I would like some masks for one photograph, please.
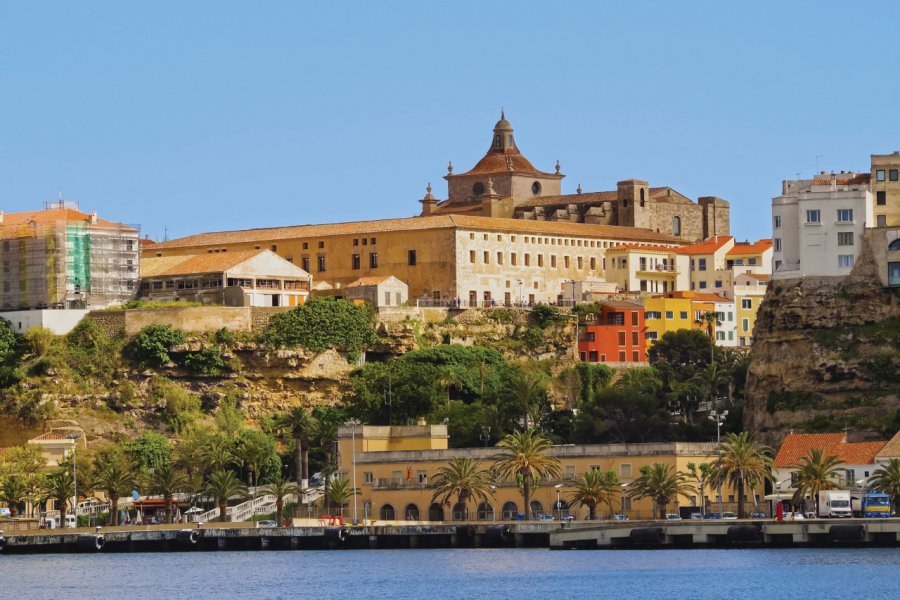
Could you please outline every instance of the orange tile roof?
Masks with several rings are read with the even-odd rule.
[[[773,243],[771,239],[762,239],[752,244],[746,243],[736,243],[727,253],[728,256],[739,255],[759,255],[773,247]]]
[[[157,251],[173,248],[203,247],[245,243],[254,243],[303,238],[318,238],[345,235],[364,235],[402,231],[413,231],[462,228],[530,234],[564,235],[599,238],[626,241],[643,241],[682,244],[684,240],[671,236],[637,228],[564,222],[498,218],[464,215],[438,215],[436,216],[414,217],[317,225],[307,225],[202,233],[159,243],[152,248]]]
[[[885,445],[878,453],[876,457],[883,458],[900,458],[900,431],[898,431]]]
[[[799,465],[801,458],[808,455],[810,449],[822,449],[826,455],[838,456],[840,446],[845,442],[846,437],[844,433],[827,433],[823,434],[789,434],[783,442],[773,462],[773,466],[780,468],[789,468]]]
[[[361,287],[368,286],[377,285],[383,282],[392,276],[372,276],[370,277],[362,277],[354,281],[345,287]]]
[[[816,175],[813,179],[812,185],[830,185],[833,177],[837,185],[843,185],[866,184],[870,183],[871,173],[869,172],[862,173],[848,172],[846,173],[828,173]]]
[[[886,441],[878,441],[874,442],[867,442],[847,443],[842,445],[839,458],[849,465],[870,464],[874,464],[876,455],[882,450],[887,443]]]
[[[789,468],[799,465],[802,457],[807,456],[811,449],[822,449],[826,456],[834,456],[849,465],[855,465],[874,464],[876,456],[889,444],[885,441],[869,442],[847,443],[845,433],[827,433],[825,434],[789,434],[785,439],[773,463],[776,468]]]
[[[771,275],[767,274],[747,273],[748,276],[754,279],[760,280],[763,281],[767,281],[771,279]]]
[[[222,273],[258,255],[270,251],[261,249],[260,250],[231,252],[198,254],[168,257],[159,257],[143,258],[141,262],[142,277],[190,275],[208,273]],[[161,264],[161,268],[156,267]]]
[[[39,441],[58,440],[64,440],[69,439],[64,435],[54,431],[50,431],[30,439],[29,442]],[[69,440],[73,442],[75,440]]]
[[[705,254],[712,254],[734,239],[733,236],[717,236],[706,241],[681,247],[677,251],[678,254],[692,255]]]
[[[611,247],[606,252],[625,250],[635,250],[651,252],[666,252],[671,253],[677,248],[673,246],[649,245],[631,244],[622,244]]]
[[[35,211],[29,211],[10,213],[4,213],[0,227],[31,224],[48,225],[63,222],[83,222],[90,223],[92,216],[74,209],[66,208]],[[132,231],[137,231],[132,228],[113,222],[97,218],[95,224],[104,227],[118,227],[122,226]]]
[[[715,294],[690,291],[681,291],[677,292],[669,292],[658,297],[674,298],[687,299],[700,302],[716,302],[723,303],[734,302],[734,300],[721,296]]]
[[[510,172],[546,176],[552,175],[538,170],[514,147],[506,150],[497,150],[491,149],[470,171],[457,175],[448,175],[447,178],[476,175],[485,175],[497,173],[506,173]]]

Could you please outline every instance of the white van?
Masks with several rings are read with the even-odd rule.
[[[59,516],[52,517],[46,517],[44,520],[45,528],[50,529],[54,529],[59,528]],[[66,528],[76,528],[77,526],[76,519],[75,515],[71,514],[66,514]]]

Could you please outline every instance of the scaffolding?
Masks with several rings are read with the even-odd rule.
[[[140,230],[133,226],[100,220],[93,214],[81,213],[68,202],[45,203],[45,210],[26,213],[0,214],[0,310],[83,308],[101,308],[126,302],[136,295],[139,274]]]

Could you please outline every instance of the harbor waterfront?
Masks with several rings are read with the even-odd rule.
[[[260,599],[313,597],[325,600],[336,598],[509,598],[640,598],[650,600],[675,597],[697,599],[739,598],[749,600],[791,597],[821,600],[856,598],[895,598],[900,590],[900,578],[896,577],[900,556],[894,549],[837,549],[639,551],[603,553],[587,552],[551,552],[533,549],[463,550],[423,550],[413,553],[397,550],[364,551],[337,554],[318,551],[287,552],[171,553],[148,555],[67,555],[55,557],[51,566],[42,555],[3,556],[0,584],[6,598],[74,598],[143,600],[151,598],[190,599],[249,597]]]
[[[216,523],[188,528],[168,527],[122,527],[81,531],[41,530],[0,536],[0,551],[4,554],[51,553],[90,553],[241,550],[320,550],[482,548],[622,549],[710,548],[724,549],[759,548],[900,546],[900,519],[847,519],[839,520],[811,519],[785,522],[755,520],[645,521],[593,523],[481,523],[410,525],[370,525],[354,527],[223,527]]]

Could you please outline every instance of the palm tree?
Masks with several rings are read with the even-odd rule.
[[[869,487],[874,490],[889,495],[892,500],[892,504],[895,508],[900,506],[900,459],[892,458],[887,464],[876,470],[869,481]]]
[[[450,460],[448,464],[439,468],[430,485],[433,490],[432,502],[439,498],[442,505],[448,502],[453,496],[457,496],[457,503],[462,506],[464,511],[463,520],[467,520],[467,506],[469,499],[480,501],[486,501],[494,496],[491,486],[491,474],[488,470],[481,468],[479,461],[463,457],[456,457]]]
[[[351,497],[359,493],[359,491],[352,488],[349,480],[342,478],[340,479],[332,479],[327,482],[325,489],[325,496],[329,499],[332,504],[342,510],[343,506],[348,502]]]
[[[573,490],[570,496],[570,500],[573,505],[579,505],[587,507],[589,512],[589,520],[594,520],[596,516],[596,509],[598,505],[605,504],[612,513],[612,496],[618,489],[618,477],[614,471],[602,471],[598,469],[592,469],[587,471],[578,479],[573,482]]]
[[[6,503],[9,508],[12,517],[17,516],[18,510],[18,506],[27,496],[29,491],[28,486],[24,478],[16,474],[6,477],[0,489],[0,500]]]
[[[771,460],[772,450],[768,447],[757,442],[752,434],[748,432],[727,434],[716,450],[717,458],[712,466],[710,481],[714,486],[719,487],[723,484],[729,484],[738,496],[738,517],[743,518],[745,514],[744,509],[744,488],[749,485],[751,490],[765,480],[771,478]]]
[[[516,403],[521,407],[523,418],[523,430],[529,428],[529,420],[535,412],[537,405],[545,393],[545,389],[543,381],[536,375],[530,372],[524,372],[512,380],[510,384],[503,392],[506,397]]]
[[[710,463],[701,463],[697,464],[692,462],[687,463],[688,474],[695,479],[698,485],[698,491],[700,502],[701,513],[705,512],[704,501],[703,499],[706,486],[710,480],[712,467]]]
[[[714,356],[715,348],[715,327],[721,326],[721,322],[718,317],[717,313],[713,311],[704,311],[700,317],[694,321],[695,323],[702,326],[705,330],[710,339],[711,348],[710,361],[710,365],[715,362]]]
[[[282,515],[284,507],[284,501],[285,497],[293,495],[300,496],[300,489],[296,484],[285,478],[284,474],[279,470],[275,476],[271,477],[266,485],[262,488],[264,493],[273,495],[276,499],[276,519],[280,526],[282,522]]]
[[[516,431],[506,436],[496,445],[503,451],[493,457],[495,461],[494,470],[503,479],[515,478],[521,489],[525,506],[526,519],[530,519],[530,504],[533,487],[542,479],[558,478],[560,473],[560,463],[557,458],[546,455],[553,445],[550,439],[541,433],[533,429],[524,431]]]
[[[314,423],[309,413],[304,407],[296,406],[278,419],[278,426],[282,431],[289,432],[295,443],[294,453],[296,473],[296,483],[302,490],[306,488],[306,484],[308,480],[308,471],[307,456],[304,452],[304,442],[312,432]]]
[[[134,488],[134,476],[118,457],[113,457],[108,460],[99,463],[96,467],[94,482],[95,488],[103,491],[110,501],[110,525],[114,526],[118,524],[118,503],[121,496],[126,495]]]
[[[818,516],[818,496],[820,491],[838,488],[838,466],[845,463],[834,455],[826,456],[823,449],[812,448],[807,456],[801,457],[796,474],[796,491],[793,497],[794,504],[798,504],[807,496],[811,496],[814,502],[816,516]]]
[[[69,499],[75,494],[75,486],[73,476],[70,470],[66,469],[61,469],[52,473],[46,477],[43,491],[47,498],[54,500],[60,513],[60,526],[64,527],[66,522],[67,506]]]
[[[207,467],[208,471],[220,471],[236,462],[236,457],[232,449],[232,443],[223,436],[219,435],[209,437],[201,451],[201,455]]]
[[[227,520],[227,509],[228,501],[231,497],[238,496],[242,498],[246,496],[247,490],[246,486],[238,479],[232,471],[219,471],[210,474],[204,487],[204,493],[214,499],[220,511],[219,517],[219,521],[224,522]]]
[[[175,467],[173,463],[166,461],[154,468],[147,478],[147,485],[151,494],[162,496],[165,504],[165,513],[166,523],[172,523],[172,504],[174,495],[187,489],[189,481],[185,474],[179,469]]]
[[[672,466],[661,463],[654,463],[640,469],[641,475],[630,484],[630,489],[628,496],[636,499],[651,498],[658,507],[660,519],[665,519],[667,505],[673,497],[688,496],[692,490],[692,484],[687,481],[687,477],[684,473],[674,470]]]
[[[731,381],[730,373],[724,368],[715,363],[711,363],[694,374],[690,381],[700,388],[704,388],[708,391],[713,410],[717,408],[716,398],[720,389]]]

